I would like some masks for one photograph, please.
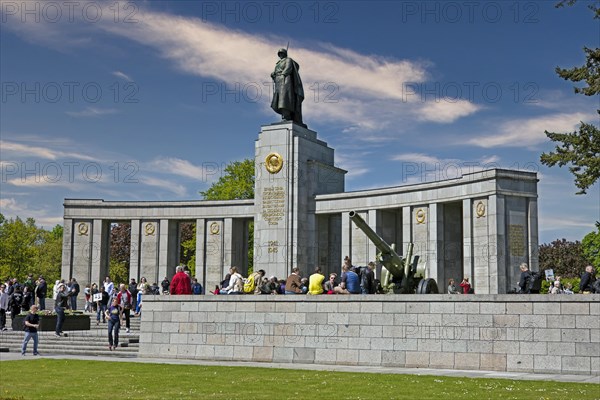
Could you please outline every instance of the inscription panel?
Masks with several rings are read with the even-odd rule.
[[[270,225],[278,225],[285,213],[285,189],[280,186],[275,186],[273,187],[267,187],[263,188],[262,199],[262,215],[264,220]]]

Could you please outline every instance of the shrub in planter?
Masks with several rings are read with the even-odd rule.
[[[63,331],[86,330],[90,330],[90,317],[79,312],[65,312],[65,320],[63,324]],[[40,311],[36,314],[40,315],[40,324],[39,331],[55,331],[57,320],[57,315],[53,312],[46,310],[44,311]],[[22,324],[27,313],[22,313],[12,319],[12,329],[15,331],[23,330],[24,325]]]

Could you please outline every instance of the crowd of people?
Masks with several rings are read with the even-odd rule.
[[[265,271],[261,269],[251,274],[246,279],[242,276],[237,267],[233,266],[220,284],[210,293],[218,295],[233,294],[257,294],[280,295],[291,295],[306,294],[310,295],[331,294],[374,294],[382,291],[381,284],[375,277],[375,263],[371,262],[365,267],[356,267],[352,265],[350,258],[346,257],[339,278],[337,273],[331,273],[326,277],[319,266],[307,277],[302,277],[299,268],[293,268],[290,275],[284,279],[280,279],[275,276],[267,277]]]
[[[544,278],[541,271],[531,271],[527,263],[522,263],[519,267],[521,272],[518,284],[518,289],[517,293],[526,294],[536,294],[540,293],[542,282]],[[596,279],[594,266],[588,265],[581,277],[579,285],[579,293],[585,294],[594,293],[600,293],[600,280]],[[572,283],[563,284],[561,276],[549,276],[545,279],[551,284],[548,290],[548,294],[574,294]]]

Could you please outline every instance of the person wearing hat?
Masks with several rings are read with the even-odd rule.
[[[64,283],[59,283],[55,303],[55,311],[57,315],[57,322],[55,332],[55,336],[60,337],[62,332],[62,328],[65,318],[65,314],[64,310],[67,308],[69,297],[76,295],[75,288],[72,288],[70,292],[67,292],[66,287]]]
[[[299,65],[292,59],[287,56],[287,49],[282,48],[278,52],[279,59],[271,76],[274,83],[274,90],[271,107],[275,112],[281,115],[283,120],[292,121],[304,127],[306,127],[302,120],[302,103],[304,99],[304,94],[302,82],[299,73]]]

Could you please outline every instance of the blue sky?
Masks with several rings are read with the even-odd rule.
[[[600,218],[600,187],[597,183],[585,196],[576,196],[572,178],[566,169],[546,168],[539,163],[539,153],[554,148],[542,131],[573,131],[581,120],[598,124],[598,99],[573,94],[572,84],[557,77],[553,68],[579,66],[584,63],[583,46],[599,47],[600,27],[585,2],[562,9],[554,9],[554,1],[394,2],[215,2],[41,2],[1,1],[0,70],[2,90],[0,117],[2,188],[0,195],[1,212],[7,216],[33,217],[46,228],[62,222],[63,198],[102,198],[106,200],[170,200],[193,199],[219,177],[228,162],[254,156],[254,142],[262,124],[279,121],[270,108],[270,74],[277,59],[276,50],[289,44],[289,55],[298,62],[306,93],[303,112],[305,122],[336,150],[336,165],[349,171],[346,181],[347,191],[392,186],[449,178],[481,168],[500,167],[539,172],[540,243],[564,237],[579,241]]]

